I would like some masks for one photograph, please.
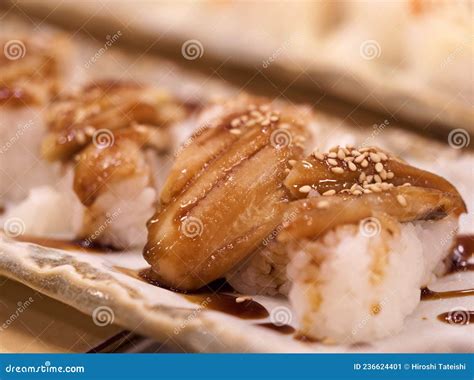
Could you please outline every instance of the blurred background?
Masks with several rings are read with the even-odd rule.
[[[381,114],[395,121],[402,121],[431,134],[447,133],[453,126],[473,131],[473,3],[468,0],[315,1],[236,1],[230,0],[164,1],[102,0],[98,1],[46,0],[6,0],[3,7],[37,23],[48,22],[101,41],[120,32],[120,40],[116,45],[137,51],[156,54],[174,59],[188,70],[199,70],[230,82],[242,89],[309,103],[351,121],[367,120],[371,116],[360,112],[367,110]]]

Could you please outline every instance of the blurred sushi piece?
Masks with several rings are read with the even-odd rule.
[[[40,32],[35,35],[10,38],[4,34],[0,39],[3,54],[0,55],[0,206],[7,208],[11,202],[17,202],[25,198],[31,188],[54,182],[57,178],[57,167],[52,166],[41,160],[40,153],[41,141],[46,132],[42,112],[51,98],[55,96],[70,76],[66,69],[68,60],[72,57],[71,47],[65,37],[59,34],[45,34]]]
[[[188,113],[182,102],[163,90],[139,84],[107,80],[89,84],[78,90],[59,96],[51,103],[46,112],[48,132],[42,143],[41,150],[45,161],[51,165],[58,161],[66,174],[61,179],[62,185],[33,190],[28,198],[6,215],[10,217],[20,217],[26,225],[25,233],[32,235],[63,235],[77,239],[83,239],[85,245],[101,244],[123,249],[143,246],[146,240],[146,221],[154,212],[158,185],[157,174],[160,169],[160,156],[172,148],[170,128],[176,123],[185,118]],[[62,222],[58,225],[57,209],[53,207],[44,219],[49,219],[48,228],[36,227],[31,221],[32,210],[49,209],[44,205],[53,205],[51,199],[62,199],[57,203],[72,202],[62,211],[64,219],[71,222],[67,229]]]

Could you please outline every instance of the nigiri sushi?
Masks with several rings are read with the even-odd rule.
[[[439,176],[413,167],[393,155],[374,147],[356,148],[352,146],[338,146],[325,153],[316,152],[295,164],[285,180],[285,185],[297,200],[291,201],[272,245],[278,245],[278,261],[288,264],[285,278],[283,272],[265,271],[262,261],[277,261],[274,257],[257,252],[228,275],[228,279],[237,290],[260,294],[285,293],[289,286],[289,299],[298,321],[300,334],[323,341],[342,343],[365,342],[399,332],[405,319],[420,302],[420,289],[428,284],[445,269],[444,260],[450,251],[458,226],[458,217],[466,210],[463,200],[453,185]],[[286,252],[286,260],[280,258]]]
[[[260,98],[242,96],[224,104],[214,118],[191,137],[191,143],[181,150],[164,185],[161,195],[161,204],[148,224],[148,240],[144,252],[145,259],[149,262],[158,281],[170,287],[185,290],[195,289],[223,276],[238,262],[242,260],[260,245],[262,240],[279,224],[289,193],[283,185],[291,160],[301,159],[305,143],[309,135],[306,127],[310,114],[306,107],[289,107]]]
[[[33,36],[23,36],[10,39],[4,36],[0,41],[3,50],[0,56],[0,206],[7,208],[12,204],[25,198],[31,188],[51,183],[57,179],[57,167],[49,165],[40,158],[40,149],[41,141],[47,131],[42,118],[42,111],[49,101],[61,88],[63,83],[67,78],[66,61],[71,54],[71,48],[65,38],[61,35],[46,35],[41,32]]]
[[[73,199],[70,207],[63,212],[71,212],[67,220],[74,220],[66,236],[83,239],[85,244],[100,244],[122,249],[144,246],[146,239],[146,222],[153,213],[157,199],[157,175],[161,168],[159,164],[160,156],[172,148],[170,127],[187,116],[188,112],[181,101],[161,89],[133,83],[110,80],[105,80],[86,85],[79,90],[59,96],[51,103],[46,112],[48,130],[41,147],[43,159],[51,163],[59,162],[66,173],[61,187],[42,190],[40,195],[36,188],[24,204],[7,214],[12,217],[28,205],[33,210],[41,206],[32,201],[37,200],[49,204],[48,198]],[[36,229],[25,215],[26,234],[35,235],[45,234],[44,229]],[[64,235],[64,229],[57,225],[52,217],[49,232],[60,232]]]

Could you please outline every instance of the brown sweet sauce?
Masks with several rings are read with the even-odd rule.
[[[471,260],[474,254],[474,235],[470,234],[468,235],[459,235],[457,238],[452,250],[451,259],[451,265],[447,274],[456,273],[464,271],[470,271],[474,269],[474,264]],[[421,300],[437,300],[460,297],[474,296],[474,288],[437,292],[424,287],[421,291]]]
[[[269,314],[265,307],[259,303],[251,299],[245,300],[242,302],[237,302],[238,296],[219,293],[211,293],[207,294],[189,294],[185,295],[186,299],[206,309],[222,312],[243,319],[262,319],[267,318]]]
[[[226,281],[222,279],[214,281],[206,286],[196,290],[191,293],[167,288],[162,285],[153,277],[152,268],[148,268],[137,270],[115,266],[112,268],[119,272],[152,285],[164,288],[176,292],[182,293],[187,300],[198,305],[204,309],[218,311],[244,319],[260,319],[267,318],[269,314],[265,307],[259,303],[251,299],[247,299],[242,302],[236,302],[239,295],[227,294],[222,292],[230,293],[234,291]]]
[[[474,262],[468,261],[474,257],[474,235],[470,234],[471,235],[459,235],[456,240],[455,245],[454,243],[451,259],[451,266],[447,274],[460,272],[465,271],[470,271],[474,270]]]
[[[274,331],[284,335],[290,335],[294,333],[296,329],[289,325],[283,324],[285,325],[277,325],[273,323],[269,322],[267,323],[263,323],[257,324],[257,326],[263,327]]]
[[[439,292],[433,291],[427,288],[423,288],[421,291],[421,301],[432,300],[440,300],[450,298],[473,296],[474,294],[474,288],[469,289],[465,289]]]
[[[14,239],[22,242],[31,243],[39,245],[46,247],[59,249],[71,251],[80,251],[90,253],[101,253],[118,252],[119,250],[111,246],[104,245],[97,243],[93,242],[91,243],[86,240],[79,239],[75,240],[68,240],[48,238],[21,235]]]
[[[461,325],[469,325],[472,321],[474,324],[474,311],[462,310],[453,310],[451,311],[440,314],[437,318],[442,322],[450,324]]]

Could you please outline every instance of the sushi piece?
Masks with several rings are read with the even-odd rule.
[[[286,224],[278,237],[278,241],[286,245],[289,257],[288,276],[292,284],[289,297],[298,319],[300,333],[315,339],[341,343],[366,342],[401,331],[405,317],[414,311],[420,300],[420,289],[428,284],[445,269],[443,262],[449,252],[458,227],[459,216],[466,211],[465,204],[454,186],[439,176],[413,167],[386,152],[373,147],[357,149],[351,146],[337,147],[324,154],[318,152],[296,164],[285,180],[286,185],[299,200],[292,202],[291,211],[295,216],[291,222]]]
[[[60,186],[33,189],[28,198],[5,215],[10,218],[22,218],[26,235],[58,236],[84,240],[83,245],[105,245],[120,249],[143,247],[146,241],[146,222],[153,214],[157,201],[158,175],[165,160],[163,154],[172,148],[171,128],[187,116],[188,112],[181,101],[162,90],[133,83],[114,81],[102,81],[85,86],[77,91],[59,96],[52,102],[47,111],[47,125],[49,130],[42,143],[42,155],[50,165],[55,162],[60,165],[63,173]],[[31,223],[31,215],[35,215],[52,203],[61,204],[68,203],[72,206],[64,210],[69,223],[59,223],[53,212],[46,213],[49,228]],[[30,215],[24,213],[26,209],[30,209]]]
[[[5,36],[0,41],[3,50],[0,56],[0,205],[7,209],[14,203],[24,199],[31,188],[48,184],[58,179],[57,167],[48,164],[40,159],[40,149],[41,141],[46,132],[42,111],[52,97],[56,95],[66,79],[70,77],[70,73],[65,69],[68,60],[72,54],[72,50],[66,39],[60,34],[49,35],[39,33],[33,36],[23,36],[10,39]]]
[[[187,113],[181,103],[163,90],[131,83],[112,81],[104,81],[85,86],[79,93],[62,97],[51,105],[48,116],[50,133],[43,142],[43,154],[47,160],[58,160],[73,167],[73,190],[84,207],[82,227],[79,232],[79,237],[85,240],[85,244],[98,243],[124,249],[143,246],[146,241],[146,221],[152,216],[157,198],[157,174],[160,169],[159,156],[170,149],[171,140],[170,129],[173,124],[183,119]]]
[[[151,265],[157,280],[168,287],[184,290],[196,289],[226,274],[229,270],[255,250],[280,222],[289,194],[283,183],[289,169],[291,160],[302,158],[304,144],[309,134],[305,126],[310,115],[307,108],[281,106],[264,99],[243,96],[223,104],[210,122],[199,128],[189,144],[181,150],[164,185],[161,195],[161,204],[148,225],[148,241],[144,251],[144,257]]]

